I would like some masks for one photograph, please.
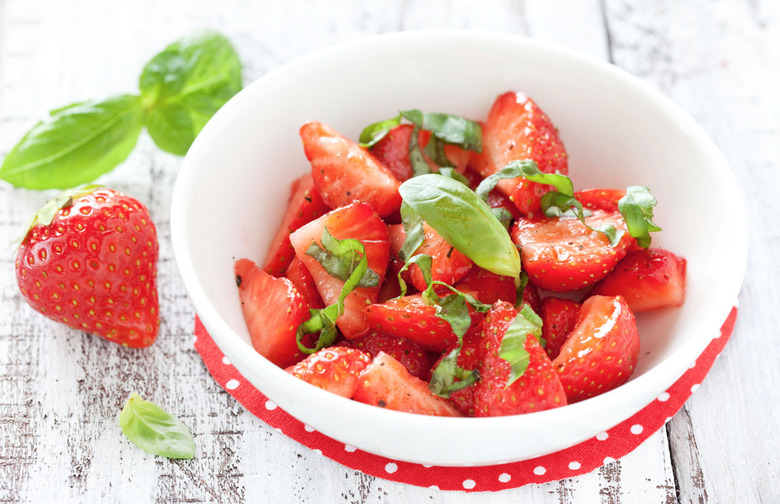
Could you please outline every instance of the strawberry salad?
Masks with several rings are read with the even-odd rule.
[[[316,120],[304,124],[299,132],[312,171],[293,182],[288,207],[262,267],[247,259],[239,259],[234,266],[241,305],[255,350],[299,379],[344,397],[396,411],[445,416],[495,416],[520,414],[560,407],[598,395],[626,383],[635,369],[641,344],[634,313],[683,304],[685,293],[685,259],[651,245],[650,233],[661,230],[652,222],[655,200],[647,187],[575,190],[568,173],[568,155],[553,123],[532,99],[516,91],[498,96],[484,123],[449,114],[404,110],[395,117],[366,126],[357,143]]]

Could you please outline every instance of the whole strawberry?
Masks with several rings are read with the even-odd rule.
[[[146,208],[140,202],[117,191],[93,186],[68,191],[45,205],[36,215],[19,248],[16,261],[17,280],[23,296],[34,309],[54,320],[62,322],[75,329],[98,335],[122,345],[132,347],[146,347],[154,342],[159,327],[158,300],[156,285],[156,265],[158,254],[158,244],[155,227]]]

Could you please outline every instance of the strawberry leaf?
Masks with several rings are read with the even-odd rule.
[[[626,223],[631,236],[634,237],[639,245],[644,248],[649,248],[651,241],[650,232],[654,232],[661,231],[661,228],[653,223],[653,207],[657,205],[657,201],[652,195],[647,187],[641,186],[629,186],[626,191],[626,195],[621,198],[618,202],[618,208]]]
[[[359,145],[368,148],[372,147],[388,134],[391,129],[397,126],[401,123],[402,117],[400,113],[398,116],[371,124],[363,129],[359,138]]]
[[[499,357],[509,363],[511,369],[509,378],[506,385],[508,387],[525,373],[531,357],[525,348],[525,342],[527,337],[532,337],[541,338],[541,334],[542,320],[533,310],[529,305],[524,305],[510,325],[503,337],[499,353]]]
[[[119,423],[122,430],[129,440],[145,451],[164,457],[174,459],[194,459],[196,448],[194,439],[188,427],[175,417],[152,402],[144,400],[137,393],[132,393],[119,416]]]

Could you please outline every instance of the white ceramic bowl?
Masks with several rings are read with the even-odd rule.
[[[330,437],[372,453],[406,461],[443,465],[483,465],[528,459],[576,444],[626,419],[656,398],[683,373],[717,333],[736,299],[743,278],[747,252],[746,215],[735,178],[715,145],[689,116],[654,89],[618,68],[565,49],[519,37],[470,32],[416,32],[373,37],[330,47],[295,60],[257,80],[225,105],[201,132],[186,157],[175,188],[171,220],[175,256],[188,293],[206,328],[231,362],[255,386],[292,415]],[[438,418],[390,411],[354,402],[315,388],[285,373],[254,351],[242,315],[233,276],[233,260],[246,256],[261,263],[286,206],[290,183],[309,169],[297,131],[306,120],[319,119],[354,139],[365,125],[392,116],[405,107],[454,113],[483,120],[497,94],[507,90],[521,90],[533,98],[557,125],[570,157],[570,174],[577,188],[648,185],[658,200],[655,220],[665,231],[655,234],[653,243],[688,258],[687,299],[683,307],[638,316],[642,347],[637,371],[626,385],[597,397],[559,409],[518,416],[490,418]]]

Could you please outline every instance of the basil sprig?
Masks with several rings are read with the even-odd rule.
[[[391,129],[401,124],[402,115],[399,112],[398,116],[371,124],[362,131],[359,138],[359,146],[370,148],[387,135]]]
[[[650,232],[657,232],[663,230],[653,223],[653,207],[657,205],[657,201],[652,195],[647,187],[641,186],[628,186],[626,193],[618,202],[618,208],[626,223],[628,228],[629,234],[634,237],[639,245],[644,248],[649,248],[651,241]]]
[[[536,337],[538,341],[541,337],[542,320],[533,310],[529,305],[525,304],[510,325],[503,337],[499,351],[499,357],[509,363],[510,367],[510,375],[505,387],[508,387],[524,374],[529,364],[530,356],[525,348],[525,344],[527,337]]]
[[[123,432],[129,440],[144,450],[153,454],[172,459],[191,459],[195,456],[196,448],[193,436],[187,426],[178,419],[152,402],[145,400],[133,392],[125,404],[119,416],[119,424]]]
[[[145,67],[139,81],[140,95],[122,94],[105,99],[74,103],[51,111],[50,117],[32,127],[7,155],[0,166],[0,178],[17,187],[33,189],[66,189],[90,182],[113,169],[127,158],[135,146],[142,128],[146,126],[155,143],[163,150],[181,155],[186,153],[195,137],[213,114],[232,96],[241,89],[241,65],[235,50],[226,38],[214,32],[202,32],[174,43],[152,59]]]
[[[399,191],[405,203],[415,211],[451,245],[481,267],[497,274],[517,278],[521,270],[521,264],[519,254],[504,227],[495,216],[489,206],[477,194],[464,184],[455,180],[435,174],[427,174],[410,179],[401,184]]]
[[[322,265],[332,275],[345,281],[339,296],[337,302],[322,309],[310,309],[310,318],[298,327],[296,333],[297,346],[303,353],[310,354],[331,345],[337,338],[336,320],[344,313],[344,300],[356,287],[372,287],[378,285],[379,277],[376,273],[369,269],[364,246],[360,241],[352,239],[339,240],[331,236],[326,227],[323,231],[321,240],[325,249],[321,248],[314,243],[308,248],[306,253],[316,258],[323,257]],[[314,348],[307,347],[302,341],[307,334],[312,334],[320,332],[318,340]]]

